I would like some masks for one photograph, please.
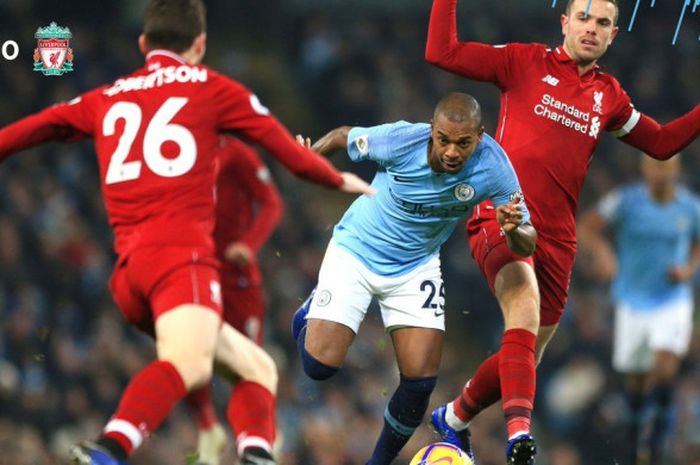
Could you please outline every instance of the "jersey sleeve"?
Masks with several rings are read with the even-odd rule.
[[[596,207],[596,211],[607,223],[615,223],[618,218],[623,195],[619,189],[615,189],[604,196],[598,203]]]
[[[506,154],[502,154],[500,163],[494,165],[494,172],[491,177],[491,192],[490,199],[495,206],[505,205],[509,203],[514,199],[516,195],[520,197],[523,216],[522,223],[531,223],[530,214],[524,197],[515,171],[505,155]]]
[[[289,132],[270,112],[260,101],[257,96],[241,85],[232,80],[221,77],[221,84],[217,89],[216,100],[218,104],[218,130],[234,132],[248,140],[259,144],[288,169],[296,175],[312,182],[330,187],[337,188],[342,185],[343,180],[339,172],[324,158],[317,153],[303,147],[295,141]]]
[[[238,182],[253,200],[257,208],[251,225],[241,236],[239,240],[249,246],[256,254],[262,246],[272,234],[282,218],[283,210],[283,203],[281,197],[274,184],[269,170],[260,158],[254,149],[239,141],[235,141],[226,146],[218,155],[223,158],[228,158],[230,162],[235,163],[237,179],[228,181]]]
[[[529,62],[526,56],[539,47],[535,44],[521,44],[491,45],[475,42],[460,42],[458,38],[456,8],[457,0],[434,0],[429,23],[425,54],[426,61],[443,69],[473,80],[491,82],[503,90],[507,90],[517,78],[517,62]]]
[[[616,137],[623,137],[629,134],[636,126],[640,120],[641,114],[633,105],[630,98],[626,92],[616,83],[617,88],[615,109],[613,115],[607,122],[606,130]]]
[[[397,140],[402,137],[402,133],[411,126],[410,123],[402,122],[384,124],[371,127],[354,127],[349,131],[347,141],[347,151],[351,160],[356,162],[364,160],[371,160],[376,162],[383,166],[387,166],[393,164],[400,155],[401,151]]]
[[[6,126],[0,130],[0,158],[4,158],[16,152],[50,141],[61,141],[70,142],[93,136],[95,122],[94,109],[98,89],[80,96],[66,103],[60,103],[45,109],[38,113],[26,117]]]

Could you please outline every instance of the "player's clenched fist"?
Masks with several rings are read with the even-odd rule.
[[[496,208],[497,220],[504,232],[508,233],[513,231],[521,225],[523,217],[521,201],[522,203],[522,199],[517,193],[509,204],[499,206]]]

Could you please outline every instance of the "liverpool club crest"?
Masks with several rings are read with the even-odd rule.
[[[65,73],[73,70],[73,54],[69,44],[72,35],[69,29],[58,26],[55,22],[51,22],[49,26],[43,28],[39,27],[34,36],[37,40],[37,47],[34,52],[34,71],[39,71],[46,75],[52,75],[59,76]]]

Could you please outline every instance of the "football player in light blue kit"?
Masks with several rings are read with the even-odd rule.
[[[700,198],[677,184],[681,159],[677,156],[667,161],[658,161],[642,155],[641,168],[644,182],[614,190],[602,199],[596,209],[585,214],[580,225],[581,245],[593,252],[593,264],[598,275],[605,279],[613,278],[612,292],[615,303],[615,317],[613,363],[615,369],[625,374],[625,385],[631,412],[629,436],[630,463],[637,463],[637,453],[647,446],[640,443],[644,407],[656,404],[656,415],[649,444],[650,464],[663,463],[663,445],[671,424],[672,387],[681,359],[687,353],[692,331],[693,296],[690,280],[700,264]],[[609,226],[616,238],[614,249],[604,236],[604,229]]]
[[[352,161],[373,160],[379,165],[372,184],[377,195],[357,198],[335,228],[321,267],[316,291],[295,314],[293,329],[305,372],[315,380],[327,379],[338,371],[365,315],[372,297],[377,297],[385,326],[391,335],[400,374],[400,382],[385,411],[384,427],[369,463],[373,465],[387,465],[395,458],[422,420],[436,381],[443,343],[445,294],[441,274],[439,252],[460,218],[469,215],[474,206],[490,198],[498,212],[498,220],[512,250],[525,257],[533,253],[536,240],[514,171],[505,153],[491,137],[483,133],[480,107],[475,99],[465,94],[455,93],[446,96],[437,104],[431,124],[400,122],[372,127],[341,127],[330,132],[313,145],[313,149],[325,155],[345,147]]]

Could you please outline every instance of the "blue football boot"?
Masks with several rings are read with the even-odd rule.
[[[535,465],[536,445],[533,437],[529,434],[525,433],[518,436],[508,441],[506,452],[506,461],[507,465]]]
[[[107,450],[90,441],[85,441],[71,448],[69,453],[71,458],[71,465],[130,465],[126,462],[115,459]]]
[[[476,463],[471,445],[469,428],[459,431],[449,426],[445,419],[446,407],[448,407],[444,404],[434,410],[431,415],[431,422],[435,430],[439,435],[443,441],[451,444],[465,451],[471,460],[475,465]]]
[[[307,324],[306,317],[309,311],[310,306],[316,289],[314,288],[311,292],[309,296],[304,302],[296,311],[294,314],[292,322],[292,334],[295,341],[297,340],[299,335],[301,331]]]

